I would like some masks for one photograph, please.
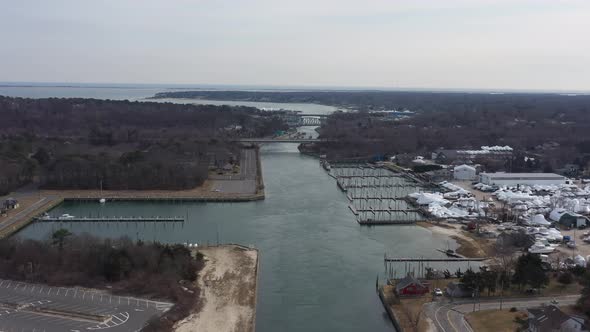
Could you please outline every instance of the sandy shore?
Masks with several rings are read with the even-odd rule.
[[[258,250],[235,245],[225,245],[217,247],[199,248],[199,252],[205,256],[206,261],[205,266],[199,275],[197,282],[201,290],[201,297],[204,303],[202,309],[197,313],[192,314],[175,325],[175,332],[192,332],[196,331],[203,332],[253,332],[255,328],[257,273],[258,269]]]
[[[493,245],[488,239],[480,238],[474,238],[474,236],[469,233],[462,230],[460,224],[443,224],[437,225],[426,222],[419,222],[417,225],[424,227],[436,233],[448,236],[457,242],[459,246],[455,250],[457,253],[466,257],[475,258],[481,258],[490,257]]]

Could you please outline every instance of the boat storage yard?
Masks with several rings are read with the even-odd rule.
[[[438,183],[438,189],[431,192],[417,191],[408,195],[412,202],[426,213],[431,219],[444,222],[465,224],[464,229],[473,230],[477,228],[479,235],[489,239],[497,239],[497,243],[519,236],[527,239],[528,243],[522,250],[542,255],[544,260],[560,265],[585,265],[590,256],[590,232],[582,230],[590,225],[589,219],[590,211],[590,185],[569,180],[562,176],[540,173],[524,173],[520,177],[514,173],[498,173],[492,177],[485,173],[480,175],[480,179],[499,179],[513,185],[491,185],[480,182],[459,181]],[[533,182],[542,184],[525,184]]]

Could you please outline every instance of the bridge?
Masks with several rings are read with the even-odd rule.
[[[331,140],[323,139],[317,139],[295,138],[242,138],[233,140],[234,142],[249,143],[306,143],[317,143],[328,142]]]

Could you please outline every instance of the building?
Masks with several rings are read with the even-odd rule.
[[[445,290],[445,293],[450,297],[454,298],[458,298],[471,297],[473,292],[462,283],[458,282],[450,282]]]
[[[16,199],[12,198],[9,198],[5,200],[3,204],[3,207],[5,210],[16,209],[19,207],[19,203]]]
[[[459,180],[465,180],[472,181],[476,179],[476,170],[474,167],[463,164],[458,166],[454,167],[453,171],[453,175],[454,179]]]
[[[553,305],[538,308],[527,309],[528,315],[529,331],[534,332],[572,331],[578,331],[583,332],[588,331],[583,318],[570,316],[561,311],[559,308]]]
[[[429,293],[429,287],[410,274],[409,273],[406,277],[398,281],[395,286],[396,292],[399,296],[418,296],[423,295]]]
[[[571,228],[576,227],[575,228],[588,226],[589,222],[588,218],[582,215],[575,213],[566,211],[565,209],[555,208],[557,209],[552,210],[549,217],[551,220],[557,222],[561,225]]]
[[[536,185],[556,185],[565,184],[566,179],[564,176],[552,173],[507,173],[499,172],[497,173],[481,173],[479,177],[481,183],[492,186],[506,186],[529,185],[529,186]]]
[[[470,150],[464,149],[456,150],[439,148],[432,153],[432,159],[439,163],[461,162],[470,163],[475,161],[480,158],[491,160],[505,160],[511,158],[513,154],[513,149],[508,146],[481,146],[480,150]]]

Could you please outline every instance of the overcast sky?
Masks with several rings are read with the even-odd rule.
[[[0,81],[138,83],[221,84],[299,86],[342,86],[353,87],[590,90],[590,0],[527,0],[416,0],[408,1],[386,0],[160,0],[50,0],[0,0]]]

